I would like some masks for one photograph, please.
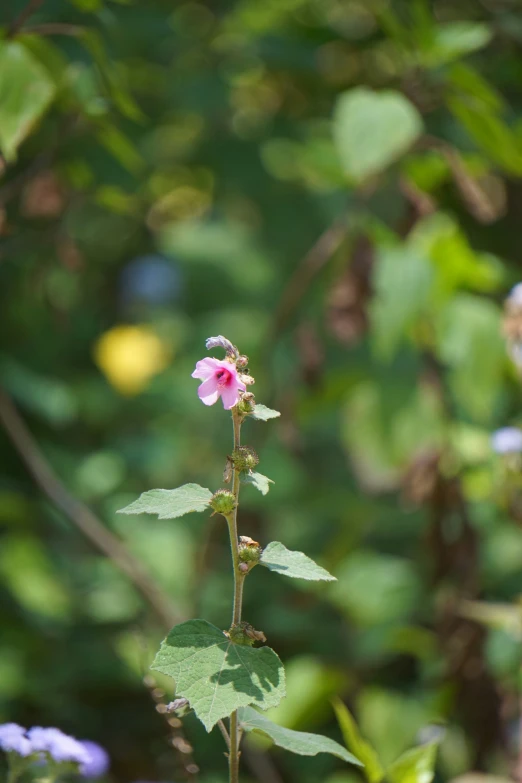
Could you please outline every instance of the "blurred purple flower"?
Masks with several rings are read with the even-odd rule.
[[[505,427],[495,431],[491,438],[491,444],[494,451],[498,454],[506,454],[522,452],[522,430],[516,427]]]
[[[506,300],[511,304],[517,306],[522,306],[522,283],[517,283],[511,290]]]
[[[13,751],[24,757],[29,756],[32,752],[32,746],[29,740],[25,735],[26,731],[25,728],[13,723],[0,724],[0,748],[6,752]]]
[[[89,740],[81,740],[80,742],[89,755],[89,761],[82,763],[80,767],[80,773],[83,777],[91,779],[104,776],[108,771],[110,764],[110,759],[106,750],[97,743]]]
[[[139,301],[154,305],[165,304],[178,298],[181,292],[182,285],[181,272],[176,265],[165,257],[158,254],[136,257],[124,269],[121,276],[121,296],[124,304]]]
[[[47,752],[55,762],[75,762],[81,764],[87,764],[90,760],[90,756],[88,752],[78,740],[65,734],[60,730],[56,728],[52,728],[32,727],[27,733],[33,751]]]

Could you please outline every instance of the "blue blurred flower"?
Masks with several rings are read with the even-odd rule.
[[[47,752],[52,759],[57,762],[75,762],[79,764],[86,764],[91,760],[88,752],[78,740],[65,734],[60,730],[56,728],[52,728],[32,727],[27,733],[33,751],[38,752]]]
[[[98,744],[89,740],[81,740],[80,742],[89,755],[89,761],[82,763],[80,767],[80,772],[83,777],[91,779],[104,776],[108,771],[110,764],[110,759],[106,750]]]
[[[6,752],[13,751],[25,757],[32,753],[32,745],[28,738],[25,736],[26,732],[25,728],[13,723],[0,724],[0,748]]]
[[[147,255],[136,258],[127,265],[121,275],[121,296],[124,303],[142,301],[152,304],[165,304],[178,298],[182,287],[181,275],[178,267],[161,255]]]
[[[506,454],[522,452],[522,430],[516,427],[504,427],[494,432],[491,438],[492,449],[498,454]]]

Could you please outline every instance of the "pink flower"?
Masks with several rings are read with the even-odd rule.
[[[205,405],[213,405],[221,395],[225,410],[229,410],[238,403],[240,398],[239,391],[246,391],[246,385],[240,379],[235,365],[227,361],[208,357],[197,362],[195,371],[192,373],[192,377],[203,380],[198,389],[198,396]]]

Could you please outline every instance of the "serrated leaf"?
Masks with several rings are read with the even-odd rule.
[[[363,87],[346,91],[338,99],[334,114],[333,123],[334,138],[345,172],[354,180],[361,182],[383,170],[406,152],[422,132],[422,120],[417,110],[401,93],[393,91],[375,92]]]
[[[55,85],[47,72],[26,48],[17,42],[0,41],[0,150],[9,161],[16,157],[16,151],[48,107],[55,93]]]
[[[270,419],[276,418],[280,416],[280,412],[269,408],[267,406],[260,404],[256,404],[253,411],[250,415],[253,418],[257,420],[266,421]]]
[[[246,707],[239,710],[239,722],[244,731],[248,732],[257,731],[270,738],[277,746],[299,755],[314,756],[320,753],[329,753],[348,763],[352,763],[360,766],[361,762],[341,745],[328,737],[311,733],[291,730],[274,723],[250,707]]]
[[[346,706],[340,699],[335,699],[333,704],[337,719],[342,732],[345,743],[348,749],[352,751],[361,761],[364,765],[364,773],[369,783],[378,783],[384,778],[384,770],[376,752],[373,748],[367,741],[363,739],[353,718]]]
[[[173,490],[156,489],[145,492],[134,502],[117,512],[127,514],[140,514],[144,513],[157,514],[159,519],[169,519],[179,517],[191,512],[200,512],[206,509],[212,496],[211,491],[196,484],[189,483]]]
[[[438,742],[431,742],[407,751],[400,756],[388,769],[386,773],[387,780],[391,783],[431,783],[434,777],[434,772]]]
[[[264,495],[268,493],[270,485],[275,482],[262,474],[255,472],[248,472],[250,473],[243,474],[241,478],[242,482],[245,483],[251,484],[257,489]]]
[[[173,678],[176,682],[176,695],[188,699],[192,708],[209,732],[217,721],[228,716],[238,708],[253,704],[264,709],[276,706],[285,695],[285,681],[282,663],[274,651],[268,647],[256,648],[234,644],[220,629],[203,620],[191,620],[174,627],[163,642],[151,668]]]
[[[299,578],[307,580],[322,581],[336,581],[336,577],[334,577],[326,570],[318,565],[310,558],[300,551],[295,551],[289,550],[281,543],[276,541],[269,544],[264,550],[259,562],[270,570],[294,578]]]

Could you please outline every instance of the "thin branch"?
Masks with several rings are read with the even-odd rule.
[[[13,21],[10,26],[7,33],[7,38],[14,38],[19,33],[25,22],[28,19],[43,5],[44,0],[30,0],[27,5]]]
[[[85,30],[82,26],[66,23],[44,23],[37,25],[32,25],[24,27],[22,32],[26,34],[53,35],[80,36]]]
[[[52,470],[8,395],[0,388],[0,421],[14,446],[35,481],[45,494],[95,546],[115,564],[130,580],[141,593],[163,625],[170,627],[181,620],[168,598],[140,562],[127,548],[94,514],[90,509],[71,495]]]
[[[221,718],[218,722],[218,726],[222,734],[226,744],[229,751],[231,746],[230,739],[227,729],[222,719],[221,721]]]
[[[347,220],[343,219],[335,222],[324,231],[312,247],[302,259],[287,283],[278,303],[270,332],[270,338],[268,342],[280,333],[296,309],[300,301],[306,293],[313,279],[328,262],[346,236],[347,232]]]
[[[256,750],[251,744],[245,743],[242,752],[245,758],[245,761],[253,775],[257,778],[260,783],[284,783],[283,779],[276,767],[269,753]]]

